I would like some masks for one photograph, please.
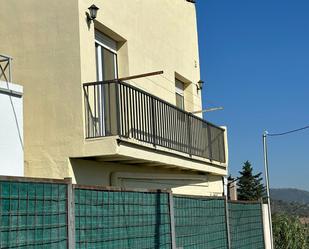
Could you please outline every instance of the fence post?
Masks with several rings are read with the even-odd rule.
[[[67,228],[68,238],[68,249],[75,249],[75,206],[74,195],[74,191],[72,183],[72,178],[65,178],[66,181],[67,179],[67,222],[68,230]]]
[[[225,198],[225,213],[227,233],[227,239],[228,249],[231,249],[231,240],[230,225],[229,212],[228,199],[226,195]]]
[[[174,207],[173,194],[171,190],[169,193],[169,208],[170,214],[171,230],[171,235],[172,249],[176,249],[176,241],[175,224]]]
[[[266,234],[264,224],[264,218],[265,214],[264,216],[263,202],[263,198],[260,199],[261,213],[261,220],[262,224],[263,234],[264,245],[265,249],[269,249],[271,245],[268,245],[266,238]]]

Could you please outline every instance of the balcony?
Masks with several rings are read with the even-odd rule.
[[[112,136],[119,136],[119,138],[128,141],[136,142],[142,145],[149,146],[156,148],[165,148],[171,151],[179,152],[188,156],[206,159],[223,164],[226,163],[225,129],[216,126],[188,112],[184,111],[165,101],[155,96],[119,80],[88,83],[83,84],[85,109],[85,125],[86,139],[98,138]]]

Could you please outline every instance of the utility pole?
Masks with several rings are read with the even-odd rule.
[[[263,145],[264,159],[265,175],[266,187],[267,197],[268,211],[269,225],[270,233],[271,245],[271,249],[274,249],[273,238],[272,222],[271,209],[270,195],[269,182],[269,173],[268,160],[267,141],[267,137],[268,133],[266,130],[263,134]]]

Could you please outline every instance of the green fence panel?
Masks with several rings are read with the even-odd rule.
[[[264,240],[263,228],[262,213],[262,207],[260,203],[243,203],[229,202],[229,213],[231,241],[231,249],[265,249]]]
[[[169,197],[168,193],[154,192],[144,192],[110,191],[95,189],[74,189],[75,201],[76,249],[95,249],[93,248],[107,249],[171,249],[171,228],[169,208]]]
[[[174,210],[175,220],[176,242],[177,247],[185,249],[228,249],[227,236],[225,199],[196,198],[194,197],[174,196]]]
[[[53,248],[62,249],[67,249],[67,184],[43,183],[4,181],[0,181],[0,230],[1,234],[0,243],[0,248],[5,248],[9,249],[13,248],[38,249],[49,249]]]

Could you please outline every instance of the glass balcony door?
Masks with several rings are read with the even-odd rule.
[[[96,67],[97,81],[104,81],[113,80],[118,78],[117,61],[117,44],[114,40],[100,32],[96,30],[95,35],[95,41],[96,63]],[[111,123],[110,102],[108,93],[110,89],[105,89],[105,85],[101,85],[95,92],[95,97],[98,101],[98,104],[94,111],[95,115],[95,119],[94,121],[97,132],[108,136],[111,132]]]
[[[100,81],[112,80],[117,78],[118,77],[117,66],[117,45],[116,41],[113,40],[99,31],[96,31],[95,36],[96,59],[97,75],[97,80]]]

